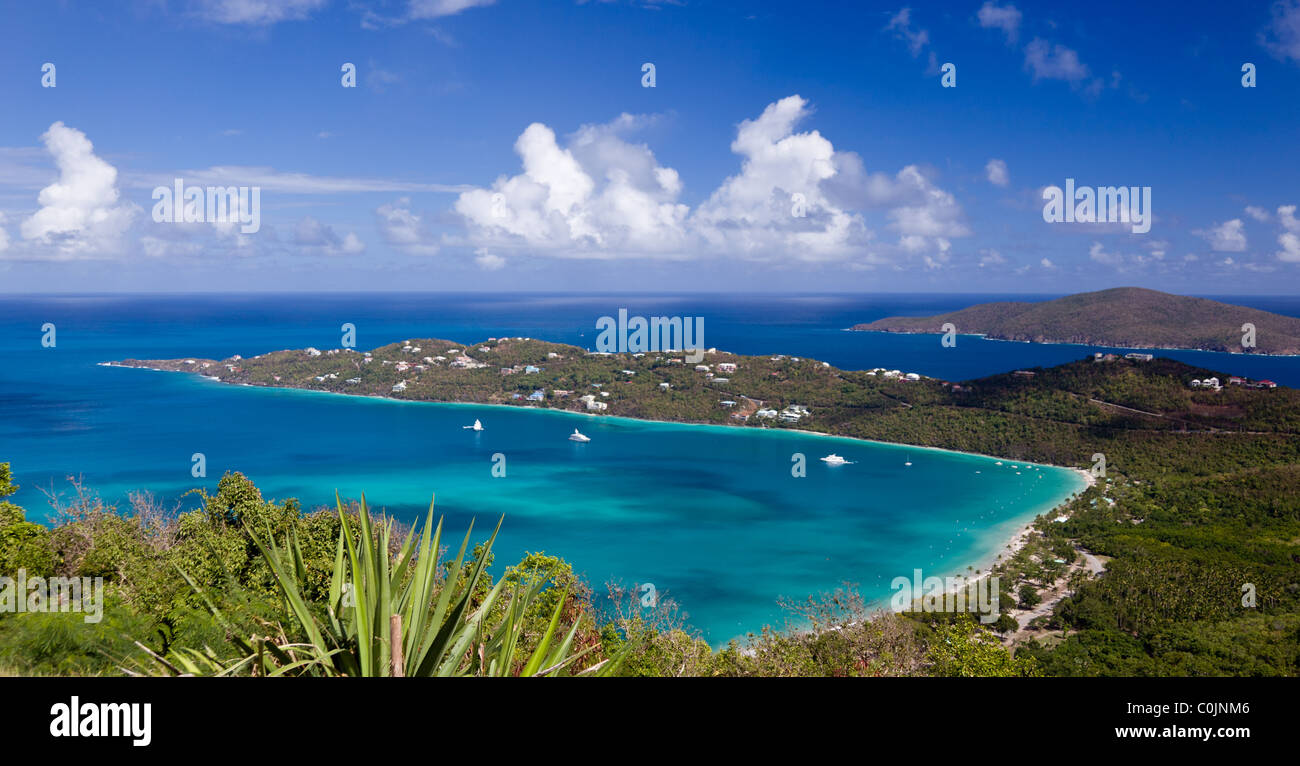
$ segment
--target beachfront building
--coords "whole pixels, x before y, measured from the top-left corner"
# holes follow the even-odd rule
[[[803,405],[791,404],[779,413],[779,421],[787,423],[796,423],[800,421],[802,417],[810,415],[810,413],[807,407]]]
[[[406,381],[399,381],[398,383],[392,386],[392,392],[402,392],[406,390],[407,386]]]

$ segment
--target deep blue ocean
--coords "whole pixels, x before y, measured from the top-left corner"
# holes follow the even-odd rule
[[[212,490],[224,470],[244,471],[272,498],[298,497],[308,509],[365,493],[371,504],[407,520],[421,518],[432,496],[454,535],[474,519],[481,530],[506,517],[497,550],[498,570],[529,550],[564,556],[601,593],[607,582],[648,583],[680,604],[691,625],[715,643],[786,619],[776,603],[856,583],[869,598],[885,598],[895,576],[954,574],[990,559],[1017,527],[1081,487],[1076,473],[1047,467],[998,465],[990,458],[781,432],[650,423],[509,408],[411,403],[224,385],[189,375],[97,366],[117,359],[248,356],[285,348],[338,347],[343,322],[355,324],[359,350],[409,338],[440,337],[467,343],[493,336],[527,336],[594,348],[596,318],[627,308],[630,314],[704,316],[704,344],[744,354],[799,354],[853,370],[881,366],[954,380],[1081,358],[1096,348],[999,342],[961,335],[955,348],[943,348],[937,337],[844,332],[852,324],[898,314],[929,315],[1013,295],[631,296],[372,294],[0,297],[0,461],[10,461],[21,489],[14,499],[40,521],[49,509],[40,488],[69,494],[68,476],[78,476],[108,501],[125,506],[127,493],[146,489],[169,504],[192,509],[197,500],[180,496],[197,485]],[[1223,372],[1300,386],[1300,359],[1160,350],[1165,355]],[[1300,298],[1209,297],[1300,317]],[[791,477],[791,454],[807,455],[807,477]],[[191,477],[191,454],[206,455],[207,478]],[[857,463],[828,467],[817,459],[833,451]],[[492,454],[506,455],[506,477],[491,476]],[[40,345],[44,323],[56,325],[56,347]],[[576,426],[593,439],[585,445],[565,439]],[[480,434],[460,428],[478,417],[488,429]]]

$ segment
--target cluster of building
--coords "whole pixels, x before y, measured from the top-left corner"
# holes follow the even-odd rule
[[[760,408],[754,413],[754,417],[758,419],[777,420],[784,423],[798,423],[803,418],[811,415],[809,408],[803,405],[792,404],[780,411],[770,408]]]
[[[891,370],[881,367],[866,371],[866,375],[873,377],[881,377],[892,380],[919,381],[922,376],[916,373],[905,373],[896,369]]]
[[[1254,381],[1238,376],[1230,376],[1227,381],[1228,385],[1235,385],[1255,389],[1271,389],[1276,388],[1277,384],[1269,379]],[[1194,379],[1188,383],[1189,387],[1202,389],[1221,390],[1222,386],[1217,376],[1203,379]]]

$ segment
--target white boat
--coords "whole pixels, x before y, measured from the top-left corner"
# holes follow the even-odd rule
[[[912,462],[910,460],[910,455],[909,458],[905,463],[905,466],[911,466],[912,464]]]
[[[592,439],[582,434],[575,428],[574,432],[568,437],[570,441],[583,442],[588,442]]]
[[[831,465],[838,465],[853,464],[842,457],[833,453],[820,459],[821,461]]]
[[[464,426],[461,428],[465,429],[477,431],[482,431],[485,429],[482,425],[480,420],[476,419],[473,425]]]

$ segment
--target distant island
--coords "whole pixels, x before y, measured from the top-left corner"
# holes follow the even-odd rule
[[[853,326],[851,330],[902,333],[942,333],[944,324],[951,324],[957,333],[983,335],[991,339],[1045,343],[1066,343],[1127,348],[1189,349],[1224,352],[1281,355],[1300,355],[1300,319],[1206,299],[1180,296],[1143,288],[1123,287],[1073,295],[1043,302],[1000,302],[981,304],[950,313],[926,317],[891,317]],[[1254,325],[1254,347],[1243,346],[1246,324]]]

